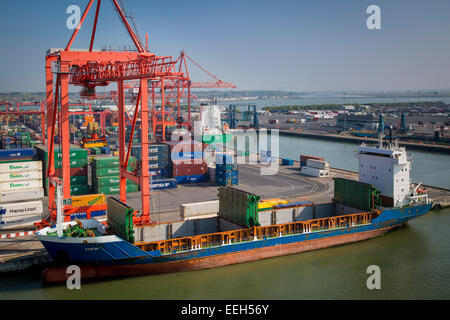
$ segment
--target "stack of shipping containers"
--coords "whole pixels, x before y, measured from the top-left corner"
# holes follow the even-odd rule
[[[208,168],[206,163],[203,157],[204,145],[198,142],[191,141],[187,142],[172,142],[168,143],[170,150],[170,171],[171,177],[175,179],[179,184],[194,183],[202,182],[206,181]]]
[[[91,172],[93,192],[97,194],[106,194],[104,195],[118,194],[120,190],[120,181],[119,158],[115,156],[97,156],[92,158],[91,168]],[[134,182],[127,179],[126,188],[126,192],[138,192],[139,186]],[[136,168],[136,158],[130,157],[127,169],[133,172]]]
[[[169,146],[166,144],[160,144],[154,143],[149,145],[148,149],[149,163],[149,172],[151,184],[150,187],[152,189],[162,189],[175,188],[177,185],[177,180],[169,178],[169,161],[170,157],[169,150]],[[141,161],[141,146],[132,146],[132,155],[138,159],[138,161]]]
[[[220,186],[225,186],[238,185],[239,183],[238,167],[237,163],[234,163],[232,155],[222,153],[218,153],[216,156],[215,180],[215,183]]]
[[[36,161],[36,149],[15,149],[13,150],[0,150],[0,229],[20,226],[20,225],[33,223],[39,221],[43,218],[43,207],[42,198],[44,197],[42,175],[42,161]]]
[[[88,184],[88,165],[87,150],[75,146],[71,146],[70,151],[70,167],[71,195],[83,195],[91,193],[91,190]],[[44,186],[45,194],[48,195],[48,179],[47,175],[48,155],[47,146],[37,145],[38,157],[43,163],[43,168]],[[54,156],[56,176],[62,177],[62,159],[61,146],[55,146]]]

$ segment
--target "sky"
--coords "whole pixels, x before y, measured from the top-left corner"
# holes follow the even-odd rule
[[[158,55],[170,55],[177,57],[182,50],[223,81],[232,81],[242,90],[333,91],[356,91],[450,89],[450,0],[434,0],[430,1],[400,0],[393,1],[335,0],[231,0],[223,1],[205,0],[177,1],[123,0],[127,13],[133,15],[141,38],[145,41],[145,33],[149,34],[150,50]],[[79,5],[82,12],[89,0],[16,0],[2,1],[0,13],[0,91],[44,91],[44,62],[47,49],[65,47],[72,32],[65,25],[69,15],[65,10],[71,5]],[[109,0],[103,0],[94,48],[132,44]],[[94,4],[72,48],[88,48],[95,8]],[[379,5],[381,12],[381,30],[368,30],[366,21],[370,15],[366,13],[368,5]],[[211,81],[208,77],[191,64],[191,80],[196,81]]]

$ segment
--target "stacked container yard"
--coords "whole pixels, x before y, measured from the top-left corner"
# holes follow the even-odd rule
[[[120,190],[120,179],[119,158],[115,156],[97,156],[92,158],[91,172],[93,192],[97,194],[103,194],[107,195],[114,194],[118,194]],[[138,184],[127,179],[126,188],[126,192],[138,192]],[[130,157],[127,169],[133,172],[136,168],[136,158]]]
[[[88,184],[88,167],[87,150],[75,146],[71,146],[69,154],[70,158],[70,171],[71,195],[83,195],[91,193],[91,190]],[[38,157],[43,163],[43,175],[45,183],[44,184],[45,195],[48,195],[48,180],[47,175],[48,155],[47,146],[37,145]],[[57,177],[62,177],[62,155],[60,146],[55,146],[54,156],[55,162],[55,172]]]
[[[216,185],[223,186],[239,185],[239,180],[238,167],[237,163],[234,163],[232,155],[222,153],[218,153],[216,156],[215,180]]]
[[[186,142],[172,142],[168,143],[170,150],[170,173],[172,178],[176,179],[179,184],[204,182],[206,181],[208,168],[206,163],[203,157],[204,145],[201,143],[193,141]]]
[[[17,149],[15,150],[0,150],[0,229],[11,228],[40,221],[43,217],[43,206],[42,199],[44,195],[42,179],[42,161],[35,161],[36,149]]]

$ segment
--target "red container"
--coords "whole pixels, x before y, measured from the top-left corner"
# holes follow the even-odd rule
[[[200,164],[192,163],[182,163],[182,161],[174,161],[172,165],[172,177],[182,176],[197,175],[201,175],[206,173],[207,171],[207,165],[204,161]]]
[[[88,174],[88,168],[86,165],[85,167],[75,168],[70,168],[70,176],[87,176]],[[56,176],[61,177],[62,177],[62,169],[55,169],[56,175]]]

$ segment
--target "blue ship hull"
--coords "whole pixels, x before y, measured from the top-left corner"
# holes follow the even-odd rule
[[[189,261],[191,269],[197,269],[192,265],[192,261],[219,256],[223,258],[230,254],[243,253],[250,255],[252,251],[259,250],[280,250],[285,246],[290,248],[287,254],[295,252],[295,247],[307,242],[314,247],[314,242],[320,242],[327,241],[330,245],[316,247],[319,248],[367,239],[384,233],[411,220],[428,212],[431,208],[431,203],[412,207],[386,209],[370,223],[365,224],[283,236],[265,239],[219,245],[219,246],[162,254],[159,250],[153,251],[145,251],[117,236],[108,236],[93,238],[84,238],[60,239],[53,237],[38,236],[50,255],[56,260],[68,263],[109,266],[114,265],[147,265],[151,264],[162,265],[167,265],[178,262]],[[283,255],[275,252],[271,256]]]

